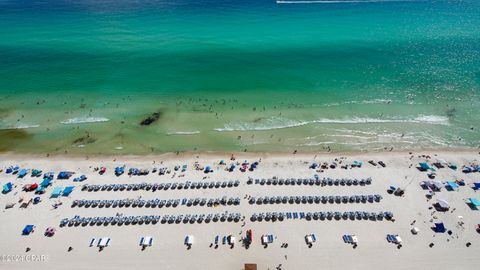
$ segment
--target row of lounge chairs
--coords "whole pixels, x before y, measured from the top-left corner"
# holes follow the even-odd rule
[[[188,181],[184,183],[154,183],[126,184],[115,184],[93,185],[85,184],[87,185],[82,186],[82,191],[129,191],[144,190],[148,191],[167,190],[171,189],[172,190],[191,189],[224,188],[239,187],[240,181],[238,180],[222,181],[213,182],[192,182]]]
[[[260,205],[265,204],[308,204],[314,204],[324,203],[322,204],[331,203],[364,203],[368,202],[372,203],[376,202],[380,202],[383,197],[378,194],[373,195],[362,195],[340,196],[273,196],[257,197],[259,198],[251,197],[249,200],[249,204],[253,205],[254,204]]]
[[[327,212],[279,212],[257,213],[252,214],[250,219],[252,222],[259,221],[283,221],[287,219],[304,219],[308,221],[313,220],[349,220],[369,220],[373,221],[390,220],[393,218],[393,213],[388,211],[375,213],[377,212],[356,211],[336,212],[329,211]]]
[[[156,224],[160,222],[162,224],[181,224],[179,223],[188,224],[200,223],[205,222],[205,223],[216,222],[239,222],[242,218],[240,213],[218,213],[214,214],[198,214],[176,215],[167,215],[161,216],[157,215],[133,216],[121,216],[99,217],[86,217],[76,216],[70,219],[66,218],[62,219],[60,223],[60,227],[84,226],[90,225],[91,226],[98,225],[96,226],[105,225],[129,225]]]
[[[236,197],[232,197],[228,198],[225,196],[221,198],[213,198],[209,199],[205,198],[175,199],[164,200],[158,199],[151,199],[147,200],[141,199],[131,199],[109,200],[73,200],[71,207],[100,208],[121,207],[145,207],[149,208],[160,207],[176,207],[180,205],[191,206],[206,206],[210,207],[218,205],[240,205],[240,198]]]
[[[321,179],[317,178],[290,178],[284,179],[271,178],[267,179],[249,179],[246,184],[252,184],[254,183],[258,185],[292,185],[290,186],[299,185],[307,185],[314,186],[312,185],[321,186],[356,186],[360,185],[361,186],[369,185],[373,182],[371,178],[359,179],[348,179],[344,178],[340,179],[325,178]]]

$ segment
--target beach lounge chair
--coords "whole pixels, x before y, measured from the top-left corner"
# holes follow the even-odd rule
[[[93,246],[96,239],[94,238],[92,238],[90,242],[89,247],[92,247]]]
[[[146,237],[141,237],[140,242],[140,244],[139,245],[143,247],[152,246],[153,240],[153,238],[149,236],[144,236]]]
[[[110,242],[110,238],[106,237],[102,238],[100,238],[98,242],[97,246],[101,248],[109,246]]]
[[[188,235],[185,237],[184,244],[188,246],[189,246],[189,247],[193,245],[194,241],[194,237],[190,235]]]

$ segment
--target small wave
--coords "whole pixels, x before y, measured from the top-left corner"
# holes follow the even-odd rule
[[[398,2],[403,0],[296,0],[298,1],[292,0],[277,0],[276,3],[279,4],[320,4],[349,3],[372,3],[391,2]]]
[[[270,118],[254,123],[250,122],[225,124],[223,128],[217,128],[213,130],[220,132],[239,131],[260,131],[280,129],[291,128],[312,124],[358,124],[381,123],[413,123],[439,125],[449,125],[448,117],[433,115],[421,115],[414,118],[406,119],[398,119],[394,118],[390,119],[368,118],[357,117],[341,119],[328,119],[324,118],[315,120],[303,121],[293,120],[275,117],[276,118]]]
[[[8,130],[23,129],[36,128],[40,126],[41,125],[31,124],[25,124],[19,123],[19,124],[8,126],[0,127],[0,130]]]
[[[199,131],[179,131],[175,132],[170,132],[166,134],[168,135],[193,135],[198,134],[201,132]]]
[[[388,104],[394,102],[390,99],[373,99],[369,100],[357,100],[341,102],[330,103],[314,105],[314,107],[330,107],[343,105],[354,104],[358,105],[377,104]]]
[[[108,118],[100,117],[78,117],[74,118],[68,119],[59,123],[64,124],[76,124],[93,123],[104,122],[108,122],[109,120]]]

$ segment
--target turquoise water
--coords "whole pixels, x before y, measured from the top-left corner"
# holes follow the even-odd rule
[[[0,151],[79,153],[138,153],[176,151],[269,151],[316,150],[352,151],[446,147],[478,147],[480,143],[478,116],[480,105],[480,1],[382,1],[346,3],[313,3],[291,4],[263,0],[225,1],[158,0],[142,1],[121,0],[39,1],[0,1]],[[139,126],[140,121],[155,112],[160,112],[160,120],[149,126]]]

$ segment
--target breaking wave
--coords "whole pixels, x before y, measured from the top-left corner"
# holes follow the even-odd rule
[[[201,132],[199,131],[179,131],[175,132],[170,132],[166,134],[168,135],[193,135],[198,134]]]
[[[40,126],[41,125],[31,124],[25,124],[19,123],[19,124],[3,126],[0,126],[0,130],[6,130],[23,129],[36,128]]]
[[[59,123],[64,124],[78,124],[91,123],[104,122],[108,122],[109,120],[108,118],[100,117],[78,117],[74,118],[68,119]]]
[[[444,125],[449,125],[448,117],[433,115],[421,115],[414,118],[407,119],[395,118],[389,119],[369,118],[359,117],[339,119],[328,119],[324,118],[315,120],[305,121],[294,120],[282,118],[274,117],[262,120],[258,122],[253,122],[233,123],[225,124],[223,128],[217,128],[213,130],[220,132],[239,131],[260,131],[280,129],[291,128],[312,124],[357,124],[380,123],[416,123],[421,124]]]

